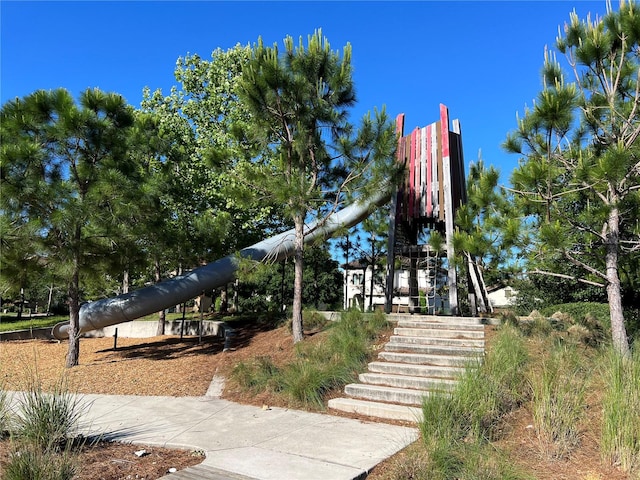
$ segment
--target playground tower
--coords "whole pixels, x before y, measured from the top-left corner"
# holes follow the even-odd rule
[[[455,265],[453,236],[455,227],[454,221],[457,208],[466,202],[467,197],[460,123],[457,119],[452,121],[450,126],[448,107],[440,104],[440,120],[424,127],[414,129],[409,135],[404,135],[404,114],[397,115],[396,126],[398,137],[397,161],[405,164],[406,172],[404,180],[391,200],[389,225],[385,311],[390,314],[393,306],[395,262],[409,270],[409,303],[406,307],[410,313],[438,313],[439,308],[435,298],[448,297],[448,314],[460,315],[458,292],[458,277]],[[475,262],[469,259],[470,304],[474,315],[478,311],[486,311],[488,304],[482,278]],[[430,285],[426,292],[418,289],[418,270],[426,270]],[[435,231],[444,241],[442,247],[436,250],[428,242]],[[440,273],[446,271],[446,276]]]

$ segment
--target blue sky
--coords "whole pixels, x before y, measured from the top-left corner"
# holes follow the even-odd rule
[[[161,88],[166,94],[175,83],[173,73],[177,58],[191,52],[208,59],[214,49],[255,42],[261,35],[267,44],[281,43],[285,35],[306,36],[321,27],[334,49],[341,49],[347,41],[352,44],[358,102],[354,115],[359,117],[368,110],[385,105],[390,116],[406,113],[405,131],[437,121],[440,102],[449,106],[451,117],[461,119],[465,163],[476,160],[481,149],[484,161],[499,168],[505,183],[517,163],[517,157],[503,153],[499,145],[516,125],[516,114],[532,103],[541,86],[539,74],[545,45],[553,45],[557,32],[574,8],[583,19],[587,13],[604,14],[606,2],[527,1],[315,2],[229,2],[188,1],[41,2],[1,0],[0,5],[0,102],[29,94],[35,90],[65,87],[75,96],[90,86],[122,94],[130,104],[139,108],[143,87]]]

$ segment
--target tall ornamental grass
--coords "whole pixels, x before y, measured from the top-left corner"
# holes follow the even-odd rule
[[[56,452],[49,450],[42,450],[33,444],[27,443],[13,444],[13,449],[9,461],[5,467],[1,478],[4,480],[72,480],[75,476],[79,469],[79,463],[77,458],[69,448],[61,452]]]
[[[430,463],[430,478],[519,478],[518,474],[509,467],[507,463],[486,454],[487,443],[499,437],[504,415],[520,404],[525,396],[526,386],[522,374],[528,359],[523,337],[515,327],[506,325],[501,328],[492,350],[488,352],[482,364],[470,365],[454,390],[450,393],[435,394],[425,398],[422,405],[423,419],[419,426]]]
[[[388,325],[385,315],[380,312],[365,315],[357,311],[350,311],[342,314],[341,320],[327,325],[327,339],[321,343],[301,342],[296,345],[296,359],[289,364],[276,367],[270,357],[263,357],[250,362],[239,362],[232,372],[231,379],[241,388],[255,393],[267,391],[288,397],[293,403],[312,408],[323,409],[325,396],[328,391],[341,387],[357,378],[358,373],[364,369],[372,354],[372,344],[381,330]]]
[[[503,415],[521,403],[526,385],[522,373],[528,357],[523,338],[517,329],[506,324],[500,329],[493,348],[486,356],[483,363],[475,365],[469,365],[456,387],[450,394],[433,395],[425,398],[423,405],[424,420],[419,425],[424,440],[428,443],[440,443],[451,444],[455,441],[465,439],[480,442],[494,439],[498,433]]]
[[[33,380],[28,390],[22,393],[19,403],[20,420],[15,435],[44,450],[57,450],[63,447],[67,441],[75,436],[80,418],[86,407],[81,398],[69,391],[68,386],[65,380],[59,380],[50,392],[45,392],[39,380]]]
[[[622,357],[610,348],[605,357],[604,375],[605,385],[603,404],[603,423],[601,443],[602,454],[605,460],[627,472],[634,472],[640,476],[640,342],[636,341],[630,357]]]
[[[580,424],[584,417],[585,407],[585,396],[590,376],[583,364],[583,359],[579,356],[575,346],[569,345],[555,345],[547,358],[540,359],[540,367],[531,373],[532,406],[535,430],[541,442],[540,447],[549,458],[562,458],[571,452],[580,442]]]
[[[10,425],[11,413],[9,403],[8,395],[1,384],[0,387],[0,439],[7,434],[8,434]]]
[[[10,457],[2,473],[2,480],[72,480],[79,469],[77,450],[83,443],[78,441],[77,429],[81,417],[88,405],[83,403],[81,397],[71,393],[65,380],[61,378],[51,391],[45,392],[37,376],[33,376],[26,390],[17,396],[14,409],[9,409],[6,393],[0,390],[0,416],[9,435],[10,447]],[[2,416],[3,410],[7,415]]]

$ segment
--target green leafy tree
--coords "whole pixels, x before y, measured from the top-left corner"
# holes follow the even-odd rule
[[[509,135],[505,144],[507,150],[522,155],[521,163],[512,176],[512,183],[519,208],[528,215],[527,226],[533,240],[531,258],[571,263],[583,270],[586,281],[600,283],[605,287],[610,308],[613,343],[619,353],[628,354],[629,346],[624,319],[621,271],[628,274],[627,265],[636,265],[640,247],[640,228],[637,221],[640,184],[640,117],[638,113],[640,102],[639,62],[640,18],[635,1],[621,3],[618,11],[610,11],[602,18],[581,20],[574,12],[557,39],[556,47],[565,57],[574,82],[565,82],[565,70],[552,52],[546,51],[543,72],[544,85],[532,109],[527,109],[516,130]]]
[[[3,222],[25,231],[16,235],[26,242],[33,254],[39,256],[54,275],[66,284],[70,316],[69,345],[66,367],[77,365],[79,357],[79,313],[83,278],[99,275],[100,259],[113,254],[116,247],[113,241],[121,235],[119,218],[123,212],[133,208],[136,188],[136,168],[126,151],[128,135],[133,121],[133,112],[121,96],[92,89],[82,92],[78,105],[66,90],[38,91],[23,98],[7,102],[2,108],[2,206]],[[38,233],[29,240],[25,233]]]
[[[292,314],[294,343],[302,340],[302,305],[304,253],[305,224],[309,218],[323,219],[342,204],[345,199],[360,192],[364,194],[379,190],[394,168],[393,155],[396,143],[394,128],[384,112],[376,112],[375,118],[365,115],[358,133],[348,121],[349,108],[354,106],[356,100],[351,68],[351,46],[346,44],[342,56],[332,49],[319,30],[308,38],[306,47],[301,40],[296,47],[292,37],[284,38],[284,52],[279,51],[277,44],[267,48],[261,40],[253,47],[250,62],[243,70],[239,91],[240,98],[251,114],[251,121],[243,126],[245,137],[255,148],[252,161],[245,164],[244,177],[266,204],[283,205],[285,214],[295,224],[294,263],[295,275]]]
[[[173,139],[174,145],[182,154],[180,162],[174,162],[172,190],[170,198],[174,221],[186,237],[179,242],[183,249],[179,254],[179,262],[188,267],[206,261],[210,261],[240,249],[261,239],[266,229],[278,229],[277,211],[263,202],[254,202],[235,170],[235,165],[249,154],[249,145],[238,140],[235,130],[242,130],[250,120],[249,112],[238,97],[238,85],[243,66],[249,61],[251,48],[238,45],[228,50],[215,49],[208,61],[196,54],[179,57],[174,74],[180,85],[173,88],[167,97],[159,90],[145,89],[142,109],[158,118],[161,135]]]
[[[239,289],[240,307],[242,311],[263,311],[282,312],[282,306],[291,304],[294,290],[294,272],[293,263],[286,261],[276,263],[256,265],[256,262],[249,262],[240,275]],[[304,283],[302,303],[305,308],[339,308],[342,303],[342,291],[343,277],[340,271],[338,262],[332,259],[327,243],[317,245],[311,245],[304,251]]]

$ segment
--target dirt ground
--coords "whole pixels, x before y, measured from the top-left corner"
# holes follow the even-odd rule
[[[37,377],[45,387],[56,383],[64,374],[72,391],[87,393],[142,395],[199,396],[205,394],[213,375],[227,375],[238,361],[268,355],[277,364],[285,362],[294,355],[290,333],[286,327],[275,329],[255,325],[238,330],[233,350],[224,352],[222,340],[215,338],[204,338],[200,344],[197,338],[157,337],[142,339],[119,338],[115,351],[113,338],[81,340],[80,365],[69,370],[63,368],[67,344],[50,341],[16,341],[0,343],[0,384],[6,389],[23,389]],[[531,413],[524,408],[513,413],[505,430],[505,437],[494,446],[509,455],[509,460],[537,479],[586,480],[621,480],[630,478],[613,467],[601,464],[598,448],[600,401],[596,393],[589,400],[589,421],[584,424],[581,446],[567,458],[560,460],[547,459],[533,431]],[[201,462],[203,458],[192,452],[110,442],[82,453],[79,480],[156,479],[166,474],[169,468],[181,469]],[[266,395],[254,397],[227,388],[223,396],[229,400],[257,405],[277,405],[281,402]],[[368,478],[374,480],[389,479],[393,464],[401,460],[408,452],[401,452],[374,469]],[[0,440],[0,473],[9,453],[9,442]],[[133,452],[144,448],[150,453],[146,457],[136,457]],[[322,333],[309,340],[317,341]],[[489,342],[493,332],[488,331]]]

